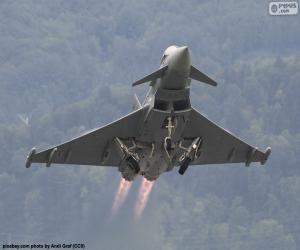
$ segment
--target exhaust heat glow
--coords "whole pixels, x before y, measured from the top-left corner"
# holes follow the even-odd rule
[[[121,178],[118,189],[117,193],[116,193],[112,208],[112,215],[114,215],[118,212],[125,200],[127,196],[132,183],[132,182],[127,181],[123,178]]]
[[[148,181],[144,178],[141,184],[139,191],[138,197],[135,208],[135,217],[138,219],[142,215],[143,211],[145,208],[150,194],[153,187],[154,183],[153,181]]]

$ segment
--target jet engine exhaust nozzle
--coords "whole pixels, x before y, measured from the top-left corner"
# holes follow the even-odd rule
[[[140,172],[139,159],[138,155],[134,152],[135,145],[135,143],[133,147],[128,148],[128,147],[122,140],[117,137],[114,140],[117,147],[120,158],[122,159],[119,167],[119,171],[122,173],[122,177],[126,180],[128,181],[132,181],[136,175]]]

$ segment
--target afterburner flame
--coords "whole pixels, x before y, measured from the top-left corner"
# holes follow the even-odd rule
[[[139,189],[139,192],[137,201],[135,207],[135,216],[138,220],[142,214],[146,206],[150,194],[153,187],[154,183],[153,181],[149,181],[144,178]]]
[[[114,215],[117,213],[124,202],[126,197],[127,197],[129,190],[131,186],[132,182],[127,181],[123,178],[121,178],[118,189],[117,193],[116,193],[112,208],[112,215]]]

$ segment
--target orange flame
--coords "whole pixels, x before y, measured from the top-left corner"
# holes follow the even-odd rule
[[[112,215],[114,215],[117,213],[124,202],[126,197],[127,197],[129,189],[130,189],[132,182],[127,181],[123,178],[121,178],[118,189],[117,193],[116,193],[112,208]]]
[[[145,208],[150,194],[153,187],[154,183],[153,181],[149,181],[144,178],[142,182],[140,187],[137,201],[135,207],[135,217],[138,219],[142,215],[143,211]]]

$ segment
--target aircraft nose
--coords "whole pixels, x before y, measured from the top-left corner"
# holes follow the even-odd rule
[[[181,47],[177,48],[177,50],[175,54],[173,63],[172,68],[176,70],[183,71],[185,71],[189,69],[191,64],[191,60],[189,48],[186,46]]]

